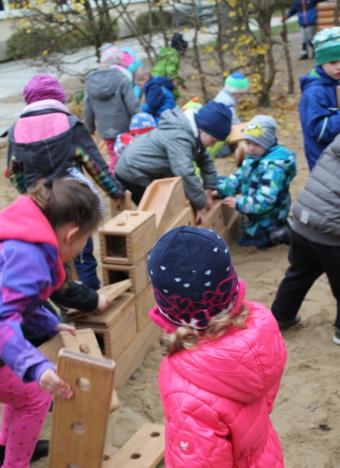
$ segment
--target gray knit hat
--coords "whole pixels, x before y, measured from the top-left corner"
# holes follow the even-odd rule
[[[247,125],[244,130],[244,139],[253,141],[259,145],[267,149],[271,148],[276,142],[276,131],[277,125],[276,121],[272,117],[264,115],[259,115],[251,119]]]

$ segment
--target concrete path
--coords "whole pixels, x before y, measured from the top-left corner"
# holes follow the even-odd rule
[[[24,87],[31,78],[37,73],[42,73],[43,71],[31,65],[30,61],[18,61],[0,64],[0,134],[15,122],[18,118],[25,104],[22,95]],[[82,75],[86,73],[97,66],[96,58],[93,54],[93,47],[89,47],[82,49],[76,53],[69,56],[67,60],[69,64],[67,67],[72,75]],[[132,37],[116,41],[115,45],[119,48],[126,46],[131,47],[135,52],[138,57],[142,60],[148,56],[136,38]],[[199,33],[199,43],[203,44],[210,41],[212,36],[216,33],[217,25],[212,25],[206,28],[207,33]],[[65,73],[59,76],[55,69],[46,72],[57,77],[65,86],[70,79],[70,75]],[[156,44],[156,49],[160,49],[163,43],[161,34],[154,37],[154,44]],[[192,43],[194,31],[189,29],[184,35],[186,40]],[[274,17],[272,20],[272,26],[281,24],[281,17]],[[257,29],[257,25],[255,21],[251,26],[253,30]],[[294,17],[287,20],[291,22],[297,21]],[[4,141],[0,138],[0,143]]]

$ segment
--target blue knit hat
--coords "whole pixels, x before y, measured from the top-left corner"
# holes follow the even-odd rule
[[[313,39],[312,42],[315,54],[316,65],[321,65],[328,62],[339,61],[340,59],[340,27],[332,27],[328,28],[325,28],[317,33]]]
[[[224,86],[226,90],[233,94],[247,93],[249,90],[249,83],[247,79],[243,74],[239,72],[235,72],[228,76],[225,81]]]
[[[148,132],[153,129],[157,127],[155,120],[152,115],[145,112],[141,112],[136,114],[131,118],[129,129],[129,133],[134,134],[140,134]]]
[[[277,141],[276,136],[276,131],[277,125],[276,121],[272,117],[264,115],[259,115],[251,119],[247,125],[244,130],[244,139],[253,141],[259,145],[267,149],[271,148]]]
[[[196,121],[198,128],[204,131],[214,138],[218,139],[220,141],[225,141],[230,134],[231,126],[232,115],[229,107],[222,103],[217,102],[213,101],[209,101],[209,102],[201,107],[195,116]]]
[[[159,239],[153,248],[147,262],[149,274],[154,291],[155,298],[160,313],[165,319],[178,326],[188,325],[198,330],[206,329],[211,319],[215,317],[223,311],[226,315],[233,310],[238,296],[239,284],[238,278],[231,261],[229,250],[222,238],[212,230],[187,226],[180,226],[168,232]]]

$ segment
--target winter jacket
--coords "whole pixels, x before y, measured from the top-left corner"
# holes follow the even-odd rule
[[[238,117],[236,111],[236,109],[238,101],[233,94],[229,92],[226,88],[222,88],[222,90],[218,93],[214,99],[214,101],[222,103],[228,106],[229,107],[232,114],[232,125],[235,125],[241,123],[241,121]]]
[[[127,146],[119,158],[115,168],[118,176],[129,182],[146,187],[155,179],[164,178],[181,175],[186,196],[197,210],[203,209],[206,205],[204,188],[214,188],[216,179],[216,171],[211,157],[207,151],[203,148],[199,138],[199,134],[195,120],[193,109],[183,112],[178,105],[174,108],[166,110],[161,116],[159,127],[141,136]],[[199,178],[195,173],[194,160],[200,169],[203,182],[203,188]]]
[[[24,338],[20,325],[25,325],[33,331],[36,336],[42,336],[46,334],[51,337],[57,333],[55,327],[59,322],[58,318],[42,305],[50,296],[52,292],[60,287],[64,280],[65,274],[63,266],[59,256],[58,242],[54,231],[38,206],[29,198],[21,195],[12,205],[4,209],[0,214],[0,349],[1,358],[23,382],[39,381],[40,375],[47,369],[56,369],[53,364]]]
[[[304,139],[304,147],[307,161],[311,171],[323,151],[334,139],[340,132],[340,115],[337,102],[336,91],[339,81],[333,79],[323,70],[321,66],[316,66],[313,70],[306,75],[300,78],[300,83],[302,94],[301,100],[299,106],[300,118]]]
[[[244,302],[250,311],[245,330],[230,326],[220,339],[203,344],[200,348],[190,351],[182,351],[163,359],[160,370],[159,379],[160,393],[166,418],[166,437],[165,460],[166,468],[284,468],[283,457],[279,440],[269,418],[279,386],[286,359],[286,349],[274,317],[263,305],[252,302]]]
[[[223,180],[217,186],[219,198],[241,194],[241,197],[237,198],[236,205],[236,210],[242,213],[242,227],[243,231],[252,236],[266,232],[267,233],[280,226],[285,222],[289,213],[291,201],[289,191],[290,184],[296,173],[295,153],[288,150],[282,146],[272,146],[262,157],[254,158],[248,154],[241,167],[233,174]]]
[[[54,100],[44,100],[27,106],[17,123],[7,131],[9,140],[8,155],[9,179],[20,193],[26,193],[28,187],[35,183],[38,179],[50,177],[54,179],[67,175],[67,170],[73,167],[80,171],[84,168],[101,188],[112,198],[121,198],[124,194],[124,189],[111,172],[88,132],[81,121],[76,117],[70,114],[64,105]]]
[[[289,18],[297,13],[298,17],[299,25],[301,26],[316,25],[317,13],[316,5],[321,2],[327,0],[295,0],[292,5],[290,9],[286,15]]]
[[[293,207],[293,230],[304,237],[314,242],[325,245],[336,246],[340,246],[340,218],[339,214],[340,198],[340,135],[338,135],[333,142],[324,151],[314,167],[304,188],[299,194],[297,199]]]
[[[142,111],[150,114],[155,118],[157,125],[163,111],[167,109],[172,109],[176,106],[175,99],[172,92],[174,86],[169,78],[163,77],[153,77],[146,83],[143,90],[145,93],[145,99],[146,103],[141,105]]]
[[[84,100],[84,120],[90,132],[94,133],[97,125],[98,132],[101,138],[110,139],[115,139],[118,134],[129,131],[129,126],[132,115],[142,111],[141,110],[129,81],[119,70],[110,69],[101,69],[93,72],[88,75],[85,80],[86,84],[86,92]]]

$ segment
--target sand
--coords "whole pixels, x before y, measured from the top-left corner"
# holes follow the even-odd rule
[[[340,464],[339,432],[340,428],[340,375],[335,371],[340,354],[340,348],[332,343],[333,323],[336,311],[336,303],[331,293],[327,278],[324,274],[315,284],[308,294],[301,308],[302,322],[292,329],[285,331],[283,335],[288,351],[288,359],[279,393],[272,414],[272,420],[281,440],[286,468],[338,468]],[[157,375],[161,357],[157,342],[148,351],[143,363],[126,383],[118,392],[122,407],[110,417],[107,439],[109,443],[120,446],[146,421],[164,423],[164,417],[159,397],[157,382]],[[259,302],[270,308],[281,280],[288,265],[287,255],[288,246],[280,246],[264,251],[242,248],[232,244],[231,249],[233,262],[239,275],[247,284],[246,299]],[[296,108],[299,97],[297,93],[292,100],[285,101],[280,95],[282,87],[286,85],[284,73],[277,77],[274,93],[273,107],[268,109],[245,111],[244,118],[259,113],[265,112],[276,117],[279,122],[279,139],[287,146],[297,153],[298,174],[290,187],[293,201],[306,181],[309,174],[303,151],[301,131]],[[6,159],[6,148],[1,148],[0,153],[0,185],[2,194],[0,208],[6,206],[18,196],[15,190],[3,175]],[[291,36],[291,48],[296,84],[298,88],[298,77],[307,72],[314,64],[311,60],[298,62],[299,48],[299,34]],[[216,164],[219,174],[227,174],[234,170],[233,161],[217,160]],[[51,413],[49,413],[40,438],[48,438],[50,434]],[[32,468],[46,468],[48,462],[44,459],[31,464]],[[95,247],[98,254],[98,239],[95,235]]]

